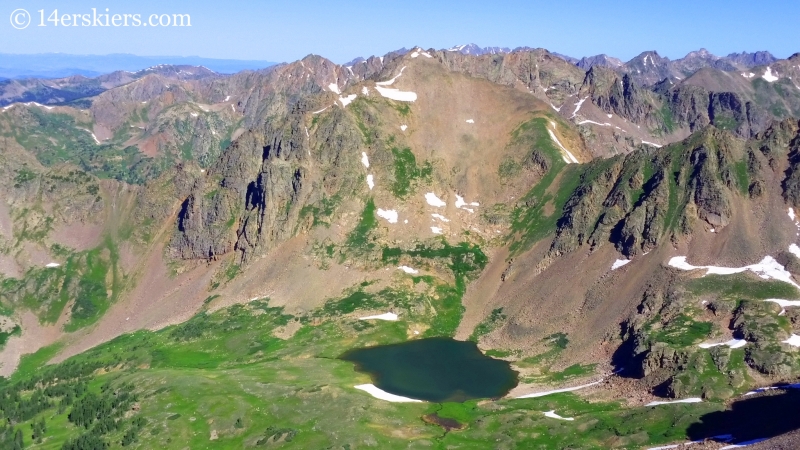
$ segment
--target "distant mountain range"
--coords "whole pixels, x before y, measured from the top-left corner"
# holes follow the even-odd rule
[[[730,72],[774,63],[779,60],[768,51],[732,53],[723,57],[717,56],[702,48],[699,50],[688,53],[685,57],[674,60],[658,55],[656,51],[645,51],[627,62],[611,56],[603,54],[579,58],[553,52],[553,54],[585,70],[598,66],[611,68],[621,73],[628,73],[639,85],[652,85],[664,79],[671,77],[682,79],[691,75],[701,68],[712,68]],[[532,50],[528,47],[519,47],[512,50],[505,47],[481,47],[475,44],[468,44],[454,46],[444,51],[458,52],[467,55],[500,54]]]
[[[138,71],[153,66],[162,64],[192,66],[203,66],[215,72],[226,74],[235,73],[244,70],[256,70],[271,66],[277,63],[267,61],[223,59],[216,59],[193,56],[184,57],[178,56],[140,56],[129,54],[89,55],[76,55],[57,53],[29,54],[0,54],[0,78],[12,79],[31,78],[61,78],[76,75],[82,75],[88,77],[94,77],[116,71]]]

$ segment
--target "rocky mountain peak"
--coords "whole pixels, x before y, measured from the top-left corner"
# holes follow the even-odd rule
[[[595,66],[601,66],[606,67],[617,68],[625,64],[617,58],[611,57],[605,54],[602,54],[589,57],[584,57],[575,63],[575,65],[585,70],[589,70],[591,68]]]
[[[733,63],[739,65],[744,68],[748,68],[763,65],[768,65],[778,60],[768,51],[758,51],[751,53],[747,52],[735,53],[731,53],[725,57]]]

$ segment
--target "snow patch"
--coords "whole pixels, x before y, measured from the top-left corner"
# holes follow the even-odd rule
[[[702,343],[698,345],[701,348],[706,349],[718,346],[727,346],[733,349],[740,348],[746,345],[748,341],[741,339],[733,339],[728,341],[720,343]]]
[[[745,441],[735,444],[725,446],[720,448],[719,450],[728,450],[732,449],[745,447],[751,445],[762,442],[767,440],[767,438],[757,438],[759,439],[748,440],[750,441]]]
[[[522,396],[516,397],[517,399],[528,398],[536,398],[557,393],[570,392],[578,390],[595,385],[603,382],[602,379],[595,382],[589,383],[584,385],[567,388],[558,389],[554,390],[528,394]]]
[[[588,97],[588,96],[581,99],[580,98],[578,102],[574,104],[576,107],[572,114],[571,118],[574,118],[580,109],[582,105]]]
[[[363,95],[368,96],[369,94],[369,89],[365,86],[361,88],[363,89],[361,90]]]
[[[415,274],[419,273],[419,271],[410,267],[406,266],[401,266],[397,268],[408,274]]]
[[[335,83],[330,83],[328,87],[331,91],[337,94],[341,94],[341,93],[337,84]]]
[[[755,74],[751,72],[749,73],[742,73],[741,75],[746,78],[751,78],[755,76]]]
[[[786,340],[780,342],[785,343],[795,347],[800,347],[800,336],[795,334],[793,334]]]
[[[665,450],[677,448],[680,446],[688,446],[694,444],[702,443],[707,441],[707,439],[706,439],[698,440],[685,442],[680,444],[675,444],[649,448],[646,450]],[[726,442],[728,442],[734,438],[731,434],[726,434],[724,435],[713,436],[708,439]]]
[[[446,206],[446,202],[442,201],[441,199],[437,197],[435,193],[431,192],[425,194],[425,198],[427,203],[432,206],[437,207],[441,207]]]
[[[578,125],[582,125],[588,123],[589,123],[601,126],[609,126],[609,127],[613,126],[612,124],[605,122],[607,123],[600,123],[595,121],[589,120],[585,120],[578,122]]]
[[[418,50],[414,49],[416,50],[410,54],[411,58],[416,58],[419,56],[424,56],[428,58],[432,58],[432,56],[428,53],[420,49]]]
[[[38,103],[36,102],[28,102],[24,104],[27,106],[31,106],[31,105],[47,109],[47,110],[51,110],[55,107],[50,106],[46,106]]]
[[[767,391],[778,389],[800,389],[800,383],[796,383],[794,384],[788,384],[775,386],[771,386],[759,388],[748,392],[743,395],[748,396]]]
[[[468,119],[467,118],[466,123],[473,124],[474,124],[474,120],[472,119]]]
[[[767,67],[766,71],[765,72],[762,77],[766,81],[771,83],[776,81],[780,78],[777,75],[777,73],[773,74],[772,71],[771,67]]]
[[[56,268],[60,266],[60,264],[58,263],[53,262],[49,263],[44,267],[49,268]]]
[[[374,83],[378,86],[388,86],[394,83],[395,80],[402,75],[403,72],[406,67],[404,66],[396,76],[389,80],[381,82]]]
[[[80,129],[87,132],[88,134],[89,132],[95,141],[99,146],[101,143],[93,132],[87,129],[81,128]]]
[[[391,402],[421,402],[421,400],[413,399],[392,394],[389,393],[377,387],[372,384],[365,384],[361,385],[354,386],[355,388],[366,392],[373,396],[373,397]]]
[[[438,227],[430,227],[432,232],[435,234],[442,234],[442,229]]]
[[[617,259],[612,265],[611,270],[615,270],[626,265],[627,264],[631,262],[631,260],[627,259]]]
[[[800,258],[800,247],[799,247],[795,244],[791,244],[788,249],[790,253],[791,253],[797,257]]]
[[[783,308],[789,307],[800,306],[800,300],[796,300],[774,299],[766,299],[763,301],[768,302],[776,303]]]
[[[330,106],[326,106],[326,107],[320,110],[312,112],[312,114],[318,114],[323,112]]]
[[[552,130],[548,129],[548,132],[551,138],[567,155],[562,155],[565,162],[570,163],[579,163],[579,161],[575,158],[573,154],[563,146],[555,135]]]
[[[568,421],[574,421],[575,419],[571,417],[563,417],[555,413],[555,409],[550,411],[544,412],[544,414],[546,417],[563,420]]]
[[[459,195],[455,193],[456,199],[455,206],[456,208],[465,210],[471,213],[474,213],[474,209],[466,207],[469,206],[476,206],[474,207],[480,206],[478,202],[474,202],[468,203]]]
[[[663,146],[655,143],[654,143],[642,140],[642,144],[649,145],[657,148],[661,148]]]
[[[198,117],[198,114],[196,113],[191,113],[190,115],[193,117]]]
[[[401,131],[405,131],[407,129],[407,125],[401,125],[400,127]]]
[[[383,97],[399,101],[414,102],[417,98],[417,93],[410,91],[401,91],[397,89],[387,88],[376,86],[375,90],[376,89]]]
[[[391,313],[386,313],[378,315],[367,316],[359,318],[359,320],[377,320],[394,321],[398,320],[398,315],[390,312]]]
[[[397,223],[398,219],[398,212],[395,210],[388,210],[378,209],[377,211],[377,215],[385,219],[390,223],[393,223],[391,224]]]
[[[342,103],[343,107],[345,107],[353,101],[357,96],[357,94],[351,94],[345,97],[340,96],[338,100]]]
[[[685,256],[681,256],[671,258],[668,263],[669,266],[684,270],[706,269],[706,274],[728,275],[742,272],[750,270],[765,279],[774,279],[788,283],[800,289],[800,285],[794,282],[790,273],[771,256],[766,256],[763,260],[758,263],[739,268],[731,268],[712,266],[694,266],[688,263]]]
[[[695,398],[689,398],[680,400],[670,401],[658,401],[650,402],[644,406],[655,406],[668,404],[685,403],[697,403],[702,402],[702,398],[693,397]]]
[[[372,174],[368,174],[366,179],[369,189],[371,190],[374,188],[375,184],[374,182],[374,178]]]
[[[370,166],[368,157],[366,153],[367,152],[362,152],[361,163],[367,168],[371,167]]]
[[[439,214],[433,213],[435,214],[431,214],[432,217],[436,219],[440,220],[444,222],[448,222],[451,221],[444,216]]]

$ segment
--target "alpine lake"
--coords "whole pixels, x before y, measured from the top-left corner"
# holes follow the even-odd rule
[[[518,373],[511,369],[509,362],[488,357],[480,351],[475,343],[459,341],[448,338],[427,338],[395,344],[355,349],[345,352],[340,358],[355,364],[356,370],[370,375],[375,386],[392,394],[432,402],[461,402],[473,399],[502,397],[518,384]]]

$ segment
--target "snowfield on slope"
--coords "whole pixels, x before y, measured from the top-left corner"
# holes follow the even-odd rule
[[[394,313],[384,313],[384,314],[361,317],[360,316],[359,320],[378,320],[393,321],[397,321],[398,319],[398,315]]]
[[[744,347],[747,343],[747,341],[742,339],[733,339],[728,341],[720,343],[702,343],[698,345],[701,348],[706,349],[718,346],[727,346],[733,349]]]
[[[569,421],[574,421],[575,419],[571,417],[563,417],[555,413],[555,410],[551,410],[543,413],[546,417],[562,420]]]
[[[654,401],[647,404],[644,406],[655,406],[672,404],[683,403],[697,403],[702,402],[702,398],[693,397],[695,398],[689,398],[680,400],[668,401]]]
[[[397,223],[398,219],[398,212],[395,210],[388,210],[378,209],[377,211],[377,215],[385,219],[390,223],[393,223],[391,224]]]
[[[436,196],[436,194],[432,192],[430,192],[425,194],[425,198],[427,203],[431,206],[438,207],[442,207],[446,206],[446,202],[445,202]]]
[[[552,130],[548,129],[548,132],[551,138],[567,155],[562,155],[562,157],[566,163],[579,163],[579,162],[570,151],[565,148],[557,138]]]
[[[564,388],[548,391],[539,392],[520,396],[516,397],[517,399],[532,398],[536,398],[553,394],[568,392],[571,392],[602,383],[605,379],[602,379],[595,382],[569,388]]]
[[[354,386],[354,388],[364,391],[368,393],[374,397],[379,399],[391,402],[422,402],[421,400],[413,399],[406,397],[404,397],[389,393],[377,387],[372,384],[365,384],[361,385]]]
[[[615,270],[626,265],[627,264],[631,262],[631,260],[625,259],[617,259],[612,265],[611,270]]]
[[[357,94],[351,94],[345,97],[340,96],[338,100],[342,103],[343,107],[345,107],[357,98]]]
[[[774,279],[788,283],[800,289],[800,286],[792,280],[791,275],[783,266],[770,256],[766,256],[761,262],[754,264],[738,268],[733,268],[714,266],[693,266],[686,261],[687,256],[678,256],[670,259],[667,265],[683,270],[687,270],[706,269],[705,275],[717,274],[718,275],[729,275],[744,272],[749,270],[755,273],[764,279]]]
[[[773,74],[772,71],[771,67],[767,67],[765,72],[762,77],[766,81],[771,83],[776,81],[780,78],[776,75],[778,74]]]
[[[383,97],[388,98],[394,100],[408,102],[413,102],[417,100],[417,93],[410,91],[401,91],[398,89],[386,88],[379,86],[374,87]]]
[[[403,72],[406,67],[404,65],[396,76],[389,80],[381,82],[374,83],[378,86],[388,86],[393,84],[395,80],[401,76]]]

